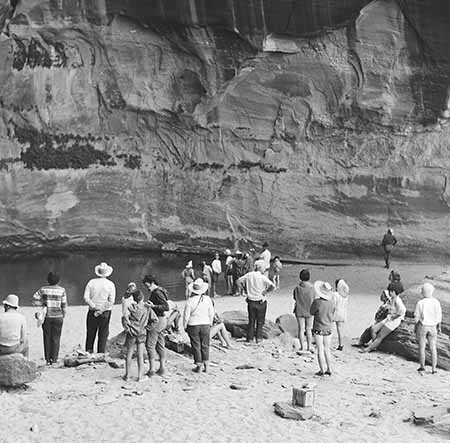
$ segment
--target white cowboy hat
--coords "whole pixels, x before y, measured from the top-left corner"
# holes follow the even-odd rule
[[[188,285],[188,288],[191,293],[195,294],[200,295],[204,294],[207,290],[209,286],[207,282],[200,278],[198,278],[193,282]]]
[[[331,286],[330,283],[317,280],[314,284],[314,289],[317,296],[323,299],[327,300],[331,300],[333,296],[333,291]]]
[[[95,267],[95,274],[100,277],[107,277],[111,275],[113,271],[113,268],[106,263],[104,262],[103,262],[96,266]]]
[[[18,308],[19,306],[19,299],[17,295],[13,294],[9,294],[3,302],[3,305],[7,305],[14,308]]]
[[[186,268],[192,268],[193,266],[192,260],[191,260],[186,264]]]

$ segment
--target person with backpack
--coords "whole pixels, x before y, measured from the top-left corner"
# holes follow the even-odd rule
[[[161,376],[165,374],[165,340],[164,331],[168,322],[164,312],[169,311],[168,297],[167,290],[158,285],[156,278],[152,275],[146,275],[143,280],[143,284],[146,286],[150,293],[149,298],[145,304],[152,309],[158,318],[157,321],[147,323],[146,349],[148,354],[149,362],[149,369],[146,375],[150,377],[155,374],[155,365],[156,355],[159,355],[160,365],[159,369],[156,373]]]

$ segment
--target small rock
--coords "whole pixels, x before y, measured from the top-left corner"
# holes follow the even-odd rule
[[[95,384],[105,384],[103,385],[109,384],[109,381],[107,380],[97,380],[96,379]]]
[[[290,403],[284,402],[277,402],[273,404],[275,413],[283,418],[297,420],[307,420],[313,417],[314,412],[312,407],[293,407]]]
[[[247,364],[242,364],[244,365],[240,365],[235,368],[235,369],[240,370],[255,369],[255,366],[254,366]]]
[[[230,384],[230,389],[235,390],[244,390],[248,389],[248,387],[243,385],[235,384]]]

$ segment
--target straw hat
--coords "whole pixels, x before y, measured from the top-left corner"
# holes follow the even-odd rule
[[[195,294],[200,295],[204,294],[207,290],[209,286],[207,282],[200,278],[198,278],[193,282],[188,285],[188,288],[191,293]]]
[[[6,305],[14,308],[18,308],[19,306],[19,299],[17,295],[13,294],[9,294],[3,302],[3,305]]]
[[[95,274],[99,277],[107,277],[111,275],[113,271],[113,268],[106,263],[104,262],[103,262],[96,266],[95,267]]]
[[[323,299],[327,300],[331,300],[333,296],[333,291],[331,286],[330,283],[317,280],[314,284],[314,289],[317,296]]]

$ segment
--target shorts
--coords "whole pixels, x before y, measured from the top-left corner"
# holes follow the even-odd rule
[[[328,336],[332,334],[332,331],[330,330],[321,331],[319,330],[312,330],[312,335],[315,335]]]
[[[436,326],[426,326],[419,323],[417,326],[416,335],[417,339],[421,338],[436,337],[437,337],[437,330]]]
[[[131,346],[136,343],[136,344],[140,344],[145,342],[146,340],[146,334],[141,334],[137,336],[132,336],[132,335],[128,333],[126,334],[125,345],[126,347]]]

